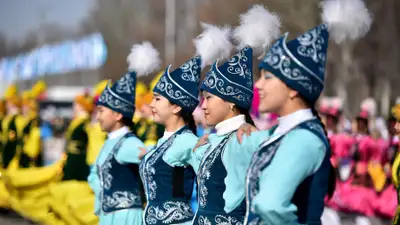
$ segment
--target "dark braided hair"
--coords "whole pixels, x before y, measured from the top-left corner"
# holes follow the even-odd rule
[[[249,110],[248,110],[244,108],[239,106],[235,106],[239,112],[239,113],[244,115],[245,117],[245,119],[246,123],[250,124],[255,127],[256,127],[254,122],[250,114]]]
[[[329,180],[328,189],[328,197],[329,199],[332,198],[334,192],[336,187],[336,170],[331,163],[332,162],[329,162],[330,166]],[[312,112],[317,118],[320,122],[321,120],[321,124],[324,130],[324,132],[327,138],[328,138],[328,136],[325,125],[322,122],[318,112],[314,106],[311,107]],[[330,144],[328,139],[328,144],[330,149]]]
[[[121,121],[122,124],[128,127],[131,132],[136,136],[137,135],[136,132],[136,127],[134,123],[131,118],[123,117]]]
[[[185,123],[193,133],[194,134],[196,135],[197,131],[197,127],[194,120],[192,113],[182,109],[179,114],[179,116],[183,119]]]

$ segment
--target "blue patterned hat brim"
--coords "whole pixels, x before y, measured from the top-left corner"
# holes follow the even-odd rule
[[[120,97],[110,89],[110,84],[108,84],[99,98],[99,99],[96,104],[97,105],[101,105],[121,114],[126,118],[132,119],[134,115],[135,110],[135,106],[131,103],[129,103]]]
[[[198,97],[196,98],[186,90],[183,87],[173,80],[169,72],[171,65],[169,65],[160,79],[153,89],[153,92],[161,95],[169,100],[170,102],[179,106],[185,111],[192,112],[195,110],[199,103]]]
[[[217,96],[222,99],[229,102],[233,103],[238,106],[248,110],[252,107],[251,106],[253,96],[253,92],[242,86],[228,80],[218,69],[217,63],[215,63],[212,68],[208,73],[205,79],[202,83],[200,89],[201,91],[205,91]],[[231,86],[225,86],[225,82],[233,84]]]
[[[263,69],[270,72],[284,82],[286,85],[295,90],[310,103],[313,104],[317,101],[324,87],[323,81],[311,71],[307,68],[297,59],[293,55],[287,47],[286,42],[287,34],[286,34],[274,44],[263,59],[259,64],[259,69]]]

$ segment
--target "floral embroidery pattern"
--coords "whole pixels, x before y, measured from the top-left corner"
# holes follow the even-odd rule
[[[211,149],[211,145],[207,148],[206,154],[199,167],[198,178],[198,188],[199,192],[198,197],[199,201],[199,205],[203,208],[206,206],[207,202],[208,190],[205,183],[211,176],[211,174],[210,170],[216,159],[221,156],[221,153],[224,149],[226,144],[229,140],[233,133],[233,132],[229,134],[218,144],[214,150]]]
[[[104,189],[109,190],[111,187],[112,182],[113,178],[113,177],[110,172],[110,171],[112,167],[112,163],[108,160],[103,164],[101,171],[102,171],[103,185]]]
[[[198,223],[200,225],[211,225],[211,223],[208,219],[208,218],[203,216],[199,216]]]
[[[224,76],[218,76],[214,70],[211,70],[203,82],[204,85],[211,89],[215,89],[216,90],[221,94],[225,96],[230,96],[240,101],[245,102],[251,102],[252,98],[252,91],[247,91],[234,83],[227,81]]]
[[[160,91],[165,93],[171,98],[182,103],[183,105],[190,106],[197,106],[198,104],[198,99],[195,99],[192,97],[183,92],[180,88],[178,88],[171,82],[167,79],[167,76],[162,76],[156,86],[156,88]]]
[[[157,185],[154,179],[154,175],[156,174],[156,170],[154,167],[154,165],[157,161],[166,151],[172,144],[175,139],[176,135],[177,137],[177,132],[176,132],[163,143],[158,148],[156,147],[151,150],[151,152],[154,151],[152,155],[148,158],[146,160],[142,160],[141,164],[140,165],[140,174],[143,181],[145,187],[145,191],[147,195],[149,200],[154,200],[156,197],[157,191],[156,193],[157,187]],[[190,131],[185,130],[181,133],[189,132]]]
[[[110,208],[123,209],[128,208],[134,205],[140,205],[141,203],[140,195],[138,194],[136,195],[132,193],[125,191],[116,191],[110,196],[105,196],[104,200],[103,201],[103,207],[104,211],[108,211],[106,210]]]
[[[116,91],[119,93],[125,93],[130,94],[134,93],[135,89],[135,81],[134,77],[127,73],[117,82]]]
[[[254,154],[246,176],[246,207],[247,205],[245,224],[252,225],[264,225],[264,223],[259,216],[255,216],[250,218],[249,214],[255,214],[255,210],[251,203],[251,199],[254,199],[259,192],[259,182],[262,171],[269,165],[273,158],[281,143],[281,141],[284,136],[284,135],[278,138],[270,143],[267,141],[260,145],[260,149],[257,150]],[[309,129],[314,130],[318,132],[323,132],[320,134],[324,134],[324,131],[320,124],[316,123],[314,119],[303,123],[298,126],[304,126]],[[296,130],[296,127],[292,128]]]
[[[261,145],[261,149],[257,150],[253,156],[252,161],[250,165],[247,173],[246,184],[247,190],[246,195],[247,202],[246,219],[245,224],[261,224],[259,217],[254,217],[251,221],[247,221],[250,213],[254,214],[255,212],[254,207],[250,207],[251,203],[249,201],[257,195],[259,191],[259,181],[262,171],[271,161],[275,153],[279,147],[281,138],[265,146]]]
[[[146,217],[145,219],[147,224],[155,224],[159,221],[162,221],[162,223],[167,224],[171,224],[172,222],[181,220],[193,217],[193,213],[190,205],[187,204],[183,202],[168,201],[164,203],[163,202],[162,208],[158,207],[154,207],[152,206],[148,208],[147,207]]]
[[[305,33],[296,39],[299,41],[300,45],[297,49],[298,54],[299,54],[304,57],[311,58],[314,62],[319,64],[319,70],[323,73],[325,69],[324,67],[326,59],[326,53],[322,52],[325,48],[324,49],[324,45],[326,45],[325,40],[321,35],[322,30],[326,30],[328,26],[324,25],[316,27],[316,28],[310,31]]]
[[[303,74],[299,68],[285,52],[283,48],[280,39],[280,41],[276,42],[272,48],[268,52],[264,57],[263,61],[268,64],[275,69],[279,70],[280,73],[288,79],[298,81],[298,83],[302,85],[304,89],[305,89],[311,93],[312,91],[312,82],[308,76]]]
[[[193,82],[197,83],[199,80],[199,76],[198,72],[200,68],[200,64],[199,66],[197,63],[198,58],[196,57],[197,58],[193,58],[182,65],[180,68],[182,70],[182,74],[181,76],[184,81]]]
[[[119,109],[125,112],[129,112],[134,110],[131,104],[129,104],[126,102],[122,100],[114,94],[112,92],[108,86],[104,89],[104,90],[98,101],[101,103],[104,103],[112,108]]]
[[[97,160],[96,165],[98,169],[98,175],[100,179],[101,187],[101,206],[104,212],[112,211],[120,209],[132,208],[130,207],[141,205],[141,200],[140,195],[138,190],[132,189],[132,191],[116,190],[112,189],[114,176],[113,178],[112,172],[113,166],[121,167],[121,165],[118,165],[115,159],[115,154],[120,148],[124,140],[125,140],[133,135],[131,133],[127,133],[116,143],[111,152],[107,157],[104,163],[101,166]]]
[[[238,75],[246,80],[246,84],[248,87],[252,87],[252,79],[251,68],[249,68],[247,63],[249,59],[248,58],[245,54],[245,53],[249,48],[250,47],[245,47],[245,48],[228,60],[228,65],[227,72],[232,75]]]
[[[216,215],[214,219],[214,223],[211,223],[209,219],[207,217],[203,216],[199,216],[198,220],[198,224],[201,225],[210,225],[214,224],[221,225],[243,225],[243,223],[237,220],[239,219],[230,216]]]

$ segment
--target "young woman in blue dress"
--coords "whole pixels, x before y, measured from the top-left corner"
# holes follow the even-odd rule
[[[371,24],[371,19],[368,11],[361,0],[346,1],[336,0],[323,2],[323,19],[324,23],[308,31],[295,39],[288,41],[288,32],[284,35],[269,49],[259,65],[261,76],[255,85],[259,92],[260,97],[259,112],[272,112],[280,115],[278,125],[269,130],[266,139],[254,154],[246,175],[246,192],[247,208],[245,224],[321,224],[321,218],[324,208],[324,200],[327,194],[332,197],[335,186],[335,173],[330,161],[330,147],[326,132],[315,109],[315,105],[324,88],[325,66],[327,54],[329,35],[339,42],[349,38],[353,39],[366,34]],[[239,137],[250,128],[243,126],[238,134]],[[258,132],[252,132],[250,138]]]
[[[156,69],[160,65],[159,54],[148,41],[142,44],[133,46],[131,54],[128,57],[129,71],[115,83],[112,85],[109,83],[100,96],[97,103],[97,113],[96,117],[103,131],[108,132],[108,137],[103,146],[90,173],[88,180],[90,186],[95,194],[95,214],[99,216],[99,220],[100,224],[115,225],[142,225],[143,205],[142,197],[143,189],[139,174],[139,167],[141,150],[139,149],[145,145],[132,133],[133,125],[132,121],[135,109],[135,93],[137,76],[145,75],[150,73]]]

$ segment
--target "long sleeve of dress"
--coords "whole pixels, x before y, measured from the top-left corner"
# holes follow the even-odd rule
[[[194,151],[192,149],[190,157],[188,161],[188,164],[190,164],[196,173],[197,174],[200,164],[207,150],[211,145],[210,143],[207,143],[199,147]]]
[[[98,175],[97,167],[98,166],[95,165],[91,166],[90,173],[88,177],[88,181],[89,185],[97,197],[100,193],[100,181]]]
[[[270,164],[261,174],[259,192],[253,200],[253,206],[256,212],[263,220],[267,224],[297,224],[296,207],[291,201],[297,188],[305,178],[314,173],[320,166],[326,154],[326,150],[323,142],[315,135],[308,130],[298,129],[290,132],[283,138],[281,144]]]
[[[90,173],[88,177],[88,183],[95,195],[95,214],[98,215],[99,215],[100,209],[100,204],[99,199],[101,187],[100,185],[100,181],[97,173],[97,167],[98,166],[95,165],[91,166]]]
[[[184,133],[177,136],[172,145],[166,152],[163,157],[164,161],[171,166],[181,166],[179,167],[190,165],[189,161],[191,160],[193,148],[194,148],[198,140],[198,137],[193,134],[189,133]]]
[[[269,131],[257,131],[259,132],[254,132],[249,136],[244,136],[241,144],[239,145],[235,134],[232,138],[228,143],[223,155],[223,162],[225,167],[227,171],[227,175],[224,180],[226,188],[223,194],[223,197],[225,201],[225,205],[224,209],[226,213],[233,211],[242,201],[245,197],[245,179],[248,168],[253,154],[258,148],[261,143],[266,140],[269,135]]]
[[[132,137],[125,139],[121,146],[117,152],[116,157],[115,157],[118,162],[122,164],[128,164],[132,163],[139,164],[141,160],[140,161],[139,156],[141,151],[140,148],[146,148],[142,141],[139,139],[135,137]]]

